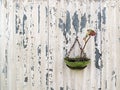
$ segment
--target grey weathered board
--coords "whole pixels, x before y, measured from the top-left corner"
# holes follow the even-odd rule
[[[120,0],[0,0],[0,90],[120,90]],[[72,70],[67,67],[64,62],[64,58],[66,54],[70,48],[76,36],[78,36],[80,40],[83,44],[82,39],[86,32],[88,28],[94,29],[97,33],[96,37],[91,38],[85,50],[89,58],[91,58],[91,62],[85,69],[81,70]],[[77,56],[79,53],[79,49],[77,44],[71,54],[71,56]]]

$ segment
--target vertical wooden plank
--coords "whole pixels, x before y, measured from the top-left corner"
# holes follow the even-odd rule
[[[3,47],[4,43],[5,42],[1,43],[0,47],[0,87],[1,85],[0,89],[2,90],[6,90],[4,89],[5,83],[5,76],[3,75],[5,75],[3,71],[4,69],[3,70],[4,66],[4,57],[3,59],[4,55],[4,45]],[[5,19],[4,14],[6,13],[0,13],[0,27],[2,30],[0,33],[1,37],[0,38],[0,42],[2,42],[4,39],[4,31],[3,28],[4,30],[3,24],[4,26],[4,20],[1,19]],[[1,12],[5,9],[4,8],[2,1],[0,1],[0,10]]]
[[[111,42],[112,46],[111,44],[112,53],[111,51],[112,55],[110,55],[111,59],[112,60],[111,65],[113,65],[113,67],[111,72],[111,76],[112,86],[113,84],[112,89],[116,89],[116,85],[117,77],[118,77],[117,72],[118,68],[116,67],[117,63],[117,59],[118,61],[117,57],[118,55],[116,51],[117,51],[117,45],[116,47],[117,42],[117,38],[118,38],[116,34],[117,32],[119,36],[119,32],[117,31],[118,29],[118,25],[117,27],[116,21],[118,23],[117,15],[118,7],[117,9],[119,2],[118,0],[117,0],[113,2],[111,2],[111,10],[115,10],[113,12],[113,14],[111,14],[113,18],[112,22],[111,23],[111,29],[110,29],[112,33],[110,34],[111,36],[111,40],[112,38]]]
[[[24,65],[22,56],[23,52],[22,53],[23,43],[22,39],[23,29],[22,25],[23,23],[23,14],[22,9],[23,11],[23,6],[21,6],[19,2],[16,1],[14,5],[15,5],[14,8],[15,8],[14,11],[15,15],[14,16],[15,23],[14,38],[14,49],[15,47],[14,52],[14,56],[16,68],[15,72],[16,76],[15,75],[16,85],[15,89],[17,90],[19,90],[23,89],[23,80],[24,82],[23,77],[23,71],[24,73],[23,67]]]
[[[120,83],[116,81],[120,81],[120,79],[117,77],[119,77],[119,73],[118,73],[120,69],[120,68],[118,68],[119,59],[118,61],[119,54],[117,53],[120,52],[120,46],[119,48],[120,44],[119,42],[120,32],[118,26],[119,28],[119,18],[118,20],[119,12],[119,7],[120,1],[118,0],[116,0],[115,4],[116,8],[115,6],[114,16],[115,14],[114,19],[114,23],[117,23],[115,25],[113,24],[114,25],[114,29],[112,29],[113,34],[111,34],[115,37],[113,38],[112,36],[113,42],[111,43],[114,43],[112,47],[113,47],[113,57],[112,55],[113,59],[113,63],[114,65],[112,73],[112,78],[111,79],[113,87],[111,88],[117,90],[119,86],[120,85],[117,83]]]
[[[1,81],[1,73],[2,75],[1,70],[2,65],[1,67],[1,61],[0,62],[0,90],[2,86],[1,85],[2,84]],[[2,55],[1,47],[0,45],[0,58],[1,56],[2,58],[1,53]],[[0,43],[2,40],[1,41],[2,33],[0,33]],[[2,15],[0,13],[0,26],[1,24],[1,17]],[[1,0],[0,1],[0,12],[1,10],[1,3],[2,5]],[[3,59],[1,58],[0,59],[1,60]],[[1,29],[1,25],[0,27]]]
[[[102,38],[102,58],[101,56],[102,62],[102,66],[103,64],[102,71],[102,89],[108,90],[107,89],[107,85],[108,83],[106,78],[107,74],[106,75],[107,69],[106,70],[107,66],[107,56],[108,58],[107,54],[108,56],[107,49],[109,49],[104,46],[107,46],[108,48],[107,42],[108,44],[107,39],[108,34],[109,33],[105,32],[110,30],[107,30],[107,24],[106,26],[107,22],[107,18],[108,20],[107,14],[107,10],[108,6],[107,8],[107,2],[102,2],[101,9],[101,24]]]
[[[96,68],[94,72],[95,72],[95,78],[96,76],[95,81],[96,85],[96,89],[101,90],[102,84],[101,85],[102,79],[102,58],[101,60],[102,54],[102,50],[101,52],[102,48],[102,41],[101,43],[102,38],[101,23],[101,9],[102,1],[101,0],[96,2],[95,2],[97,6],[97,8],[95,12],[96,18],[94,18],[95,22],[93,24],[97,26],[95,26],[97,34],[98,35],[96,35],[94,40],[95,42],[95,61],[94,65],[95,63],[95,68]]]
[[[56,45],[55,41],[56,39],[56,34],[55,36],[56,32],[56,24],[57,26],[56,19],[56,9],[57,11],[56,6],[56,0],[51,0],[53,1],[49,0],[48,0],[49,6],[48,13],[49,11],[49,20],[48,24],[49,28],[49,33],[48,31],[49,35],[49,54],[48,69],[48,81],[49,79],[48,85],[49,85],[47,90],[56,90],[56,86],[55,88],[56,83],[54,82],[56,82],[55,77],[55,72],[56,68],[55,70],[56,58],[56,51],[55,53]]]
[[[0,47],[0,89],[2,89],[2,55],[1,44]],[[2,17],[2,14],[0,14],[0,27],[2,30],[2,19],[1,21]],[[0,42],[2,42],[2,32],[4,31],[1,31],[0,34]],[[0,11],[2,11],[2,1],[0,0]]]
[[[49,62],[48,64],[49,60],[49,31],[48,33],[49,29],[48,26],[49,20],[49,16],[48,18],[49,13],[48,2],[46,1],[43,2],[42,0],[38,5],[37,8],[38,12],[37,16],[38,14],[38,18],[36,19],[38,24],[37,25],[37,31],[34,32],[38,33],[35,35],[38,35],[34,37],[36,37],[37,56],[38,68],[37,70],[39,71],[35,71],[39,74],[36,75],[36,79],[39,81],[37,81],[38,83],[38,90],[40,89],[44,90],[48,90],[49,86],[49,79],[48,75],[49,67]]]
[[[42,74],[42,80],[41,78],[42,84],[40,85],[44,88],[42,89],[49,90],[49,1],[43,1],[43,5],[42,3],[41,7],[40,11],[41,10],[40,16],[41,14],[41,19],[40,24],[41,22],[40,26],[41,34],[41,41],[42,45],[41,50],[44,52],[42,53],[41,51],[41,58],[42,56],[41,61],[41,69],[42,67],[41,71],[44,71],[40,74]],[[41,33],[44,32],[44,34]],[[45,40],[43,38],[44,36]],[[42,48],[43,46],[43,50]],[[43,22],[44,20],[44,23]],[[44,25],[44,28],[43,26]]]
[[[29,82],[28,82],[30,79],[29,74],[30,68],[29,64],[30,60],[31,57],[26,57],[29,56],[29,53],[26,53],[29,51],[30,52],[28,43],[29,44],[30,44],[29,41],[29,35],[30,31],[27,29],[30,27],[30,23],[28,18],[30,18],[29,14],[28,13],[29,10],[28,10],[26,5],[22,5],[21,3],[17,2],[15,2],[15,30],[14,34],[15,38],[14,40],[15,48],[14,55],[16,62],[16,89],[19,90],[23,89],[25,90],[30,88],[31,86]]]
[[[93,88],[93,90],[97,89],[96,80],[92,79],[95,78],[97,75],[95,73],[96,70],[94,60],[95,62],[95,53],[94,55],[95,50],[94,49],[95,47],[94,42],[95,44],[94,39],[94,37],[92,37],[89,41],[85,51],[86,51],[87,56],[91,59],[91,61],[90,66],[89,64],[87,68],[84,72],[83,87],[83,89],[88,89],[92,90]],[[94,28],[96,28],[95,24],[97,17],[96,12],[95,12],[98,8],[98,3],[93,1],[86,1],[86,7],[85,5],[86,8],[84,13],[86,14],[86,21],[87,19],[86,25],[86,29],[92,28],[90,29],[92,29],[96,31],[96,29]],[[84,86],[88,84],[88,87]],[[82,22],[83,22],[82,18],[81,21]],[[85,29],[85,34],[86,32],[86,31]],[[85,16],[84,17],[85,19]]]
[[[4,90],[8,89],[10,90],[14,90],[13,87],[14,89],[14,84],[12,84],[12,82],[14,83],[14,81],[12,81],[13,77],[11,76],[14,74],[12,74],[14,70],[14,66],[12,64],[14,63],[13,56],[13,50],[11,50],[11,48],[13,49],[13,22],[12,24],[13,18],[10,17],[13,16],[13,5],[11,1],[9,1],[5,0],[3,3],[1,0],[1,4],[4,5],[0,8],[2,8],[1,11],[2,12],[4,13],[1,13],[1,22],[2,20],[1,24],[2,34],[1,33],[2,39],[1,37],[1,42],[3,42],[2,46],[1,47],[2,52],[1,53],[2,57],[1,55],[1,65],[2,63],[3,67],[1,67],[1,89]],[[3,74],[4,73],[6,79],[4,79]],[[4,67],[4,62],[6,63]],[[5,43],[4,41],[5,39]],[[3,45],[3,49],[2,47]]]
[[[120,69],[119,65],[120,61],[118,58],[120,58],[120,54],[119,56],[120,50],[120,17],[119,19],[120,11],[120,1],[118,0],[117,5],[116,18],[116,27],[117,25],[116,29],[116,33],[115,31],[116,35],[115,33],[116,37],[116,47],[115,45],[116,49],[116,68],[114,68],[118,70],[116,70],[116,74],[115,83],[114,83],[116,87],[116,90],[118,90],[120,87],[120,83],[119,85],[120,81]]]
[[[85,35],[87,31],[87,29],[92,28],[90,29],[94,29],[94,25],[91,24],[92,19],[93,21],[92,17],[93,15],[95,19],[96,17],[94,13],[96,13],[91,9],[93,8],[92,4],[94,4],[94,7],[98,8],[97,7],[96,3],[97,5],[97,3],[89,1],[90,0],[84,0],[86,1],[82,2],[81,7],[81,12],[80,25],[80,29],[81,35],[80,33],[81,37],[82,45],[84,44],[83,39],[83,38]],[[92,71],[91,73],[91,68],[90,68],[93,63],[94,58],[91,57],[94,52],[91,52],[92,51],[94,50],[89,47],[94,47],[94,45],[89,42],[93,41],[93,38],[91,38],[88,43],[85,49],[85,54],[86,52],[87,57],[91,59],[91,64],[88,65],[83,71],[83,83],[80,83],[84,85],[82,85],[82,89],[85,90],[90,89],[91,90],[91,75]],[[89,53],[90,51],[91,53]],[[93,80],[92,82],[94,82]],[[87,88],[86,86],[87,84]]]
[[[56,20],[55,35],[55,42],[56,46],[55,48],[55,52],[57,52],[60,54],[55,53],[55,63],[56,61],[55,66],[56,69],[55,72],[56,75],[55,76],[56,90],[62,90],[66,89],[66,83],[67,85],[66,79],[67,75],[64,74],[68,72],[66,72],[64,71],[66,67],[64,63],[64,57],[66,53],[65,44],[66,46],[66,39],[67,39],[65,31],[66,15],[66,9],[63,9],[66,7],[65,2],[64,0],[61,1],[57,1],[56,4],[56,14],[55,12]]]
[[[60,12],[59,17],[59,27],[58,31],[59,29],[63,35],[59,36],[64,38],[60,38],[60,41],[63,41],[60,43],[64,45],[62,47],[58,47],[64,50],[61,52],[64,54],[60,56],[62,57],[61,60],[62,60],[61,64],[64,64],[64,65],[65,66],[59,65],[63,67],[63,77],[62,75],[63,79],[63,87],[60,87],[61,90],[64,89],[68,90],[68,89],[72,88],[71,89],[75,87],[71,87],[75,85],[73,84],[69,81],[74,80],[73,77],[75,75],[71,75],[74,73],[65,65],[64,61],[64,58],[66,54],[66,50],[68,52],[69,47],[70,49],[70,43],[73,43],[74,38],[71,38],[71,35],[76,31],[70,31],[72,30],[71,27],[72,29],[71,25],[72,15],[74,11],[75,10],[71,8],[72,6],[71,1],[69,1],[63,0],[65,1],[60,1],[60,5],[63,6],[59,9],[57,10],[61,10],[58,12]],[[60,64],[60,61],[56,60],[59,62],[56,62]],[[75,37],[74,35],[76,34],[72,35]]]
[[[108,6],[106,12],[107,10],[107,22],[106,20],[107,24],[107,30],[105,31],[106,35],[105,33],[106,39],[105,37],[106,41],[106,44],[108,45],[105,45],[107,49],[106,54],[107,55],[106,60],[106,89],[108,90],[112,88],[113,88],[112,81],[111,82],[112,74],[113,70],[114,72],[114,62],[113,59],[114,58],[113,54],[114,56],[113,51],[115,54],[113,47],[113,43],[112,45],[113,41],[112,37],[114,37],[114,32],[111,31],[114,30],[115,26],[114,28],[113,24],[115,21],[114,22],[115,19],[114,14],[115,16],[114,10],[115,12],[115,8],[114,8],[110,5],[115,4],[113,2],[109,2]],[[112,17],[114,19],[109,19]],[[111,10],[111,12],[108,11]],[[111,51],[112,49],[112,53]]]
[[[33,3],[34,4],[30,4],[29,8],[31,8],[30,13],[30,27],[31,25],[30,29],[31,37],[30,35],[31,39],[30,38],[31,48],[30,46],[31,55],[29,56],[33,56],[31,58],[30,65],[31,79],[31,84],[32,88],[30,89],[34,90],[38,90],[37,85],[37,81],[36,83],[37,79],[37,68],[38,62],[36,62],[37,58],[37,45],[38,47],[37,41],[38,41],[36,36],[37,36],[38,31],[37,33],[38,29],[38,24],[37,20],[38,14],[37,15],[38,11],[38,5],[36,5]]]
[[[117,63],[116,63],[117,61],[116,56],[117,58],[116,48],[113,47],[116,47],[117,37],[116,38],[116,33],[118,28],[116,27],[118,27],[116,23],[115,25],[117,17],[117,15],[116,14],[118,9],[117,6],[117,2],[118,4],[117,0],[116,1],[110,2],[106,2],[106,23],[105,27],[103,22],[103,29],[102,27],[103,35],[103,41],[102,39],[103,43],[102,42],[103,48],[102,47],[103,52],[103,56],[102,57],[104,61],[103,62],[103,80],[102,84],[104,89],[109,90],[109,89],[112,90],[116,90],[117,73],[118,68],[116,68]],[[104,11],[104,8],[103,9]]]
[[[14,54],[13,56],[14,48],[14,43],[13,45],[14,41],[14,38],[13,40],[14,36],[14,29],[15,31],[14,24],[15,26],[14,21],[14,6],[12,5],[14,5],[12,1],[7,1],[8,16],[9,21],[8,22],[8,26],[7,24],[9,32],[8,35],[9,35],[8,39],[9,37],[8,51],[8,89],[11,90],[15,90],[15,84],[16,86],[15,77],[15,73],[16,75],[15,70],[16,66],[15,65]]]
[[[62,12],[60,16],[62,17],[59,17],[59,29],[60,27],[62,34],[63,32],[63,36],[62,37],[64,36],[63,40],[62,44],[63,42],[64,47],[60,47],[65,49],[62,50],[64,50],[63,53],[64,51],[64,56],[61,57],[64,57],[60,59],[64,60],[62,59],[65,57],[66,51],[70,46],[70,43],[72,42],[68,42],[70,38],[74,40],[74,38],[71,38],[70,34],[69,36],[71,25],[71,14],[69,10],[71,9],[72,12],[72,9],[70,8],[71,4],[71,1],[61,1],[61,6],[64,6],[60,8],[64,10],[61,10]],[[60,89],[66,89],[67,90],[71,88],[71,89],[75,87],[71,87],[75,85],[70,82],[70,81],[75,79],[71,78],[73,77],[72,72],[68,67],[66,67],[65,63],[64,65],[63,72],[63,76],[64,82],[63,80],[64,87],[60,87]],[[57,63],[61,62],[57,60]],[[60,39],[62,42],[62,38]],[[68,8],[67,6],[68,4]],[[73,33],[72,31],[71,33]],[[63,62],[64,64],[64,61]]]
[[[7,90],[9,88],[8,85],[8,58],[9,54],[8,56],[9,41],[10,33],[8,28],[9,18],[9,13],[6,7],[5,7],[3,2],[1,0],[1,12],[5,11],[3,12],[5,13],[1,13],[1,27],[0,25],[1,29],[1,42],[2,42],[0,46],[1,48],[0,47],[1,53],[1,60],[0,58],[1,62],[1,85],[0,89],[3,90]]]
[[[35,67],[36,69],[35,65],[36,55],[37,51],[36,53],[36,47],[35,49],[36,42],[34,41],[36,41],[34,36],[36,35],[35,30],[36,32],[35,25],[36,27],[36,23],[33,22],[37,19],[35,18],[36,16],[35,12],[36,13],[34,10],[35,7],[33,7],[33,4],[27,3],[24,7],[25,11],[24,15],[26,16],[25,27],[26,27],[25,31],[26,31],[25,35],[26,37],[24,41],[25,41],[26,49],[26,55],[25,57],[27,61],[24,62],[24,64],[26,67],[26,72],[24,76],[24,81],[26,88],[23,88],[26,90],[31,89],[31,90],[35,89],[35,83],[36,85],[35,80]],[[34,19],[33,21],[33,16],[35,16]],[[27,79],[28,77],[28,81]]]

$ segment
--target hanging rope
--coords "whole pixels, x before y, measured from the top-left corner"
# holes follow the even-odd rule
[[[76,43],[77,42],[78,42],[79,48],[82,52],[83,51],[82,46],[79,41],[78,39],[78,35],[75,39],[75,40],[68,53],[67,52],[67,56],[68,58],[70,54],[74,47]]]

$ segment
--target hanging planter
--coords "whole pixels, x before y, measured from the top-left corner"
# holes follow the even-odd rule
[[[66,64],[69,68],[74,69],[83,69],[90,63],[90,59],[82,57],[78,57],[74,58],[67,57],[65,58],[64,59]]]
[[[67,54],[67,55],[64,59],[65,62],[68,67],[72,69],[84,69],[86,66],[87,68],[87,66],[90,62],[90,60],[86,55],[84,52],[84,50],[88,41],[91,37],[91,36],[95,36],[96,34],[93,30],[89,29],[86,31],[88,31],[86,35],[83,39],[85,42],[83,46],[83,48],[79,41],[77,36],[71,48],[70,49],[70,50]],[[71,57],[73,58],[69,57],[72,50],[76,43],[77,42],[78,42],[79,48],[81,52],[80,51],[80,56],[76,57]]]

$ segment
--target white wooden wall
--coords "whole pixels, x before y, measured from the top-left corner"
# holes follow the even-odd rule
[[[120,90],[120,0],[0,0],[0,90]],[[83,70],[72,70],[67,67],[64,62],[64,58],[66,53],[70,48],[77,34],[81,39],[85,35],[86,31],[89,27],[93,29],[98,33],[96,37],[91,38],[85,50],[89,58],[91,58],[91,63]],[[79,53],[77,45],[71,54],[76,55]]]

